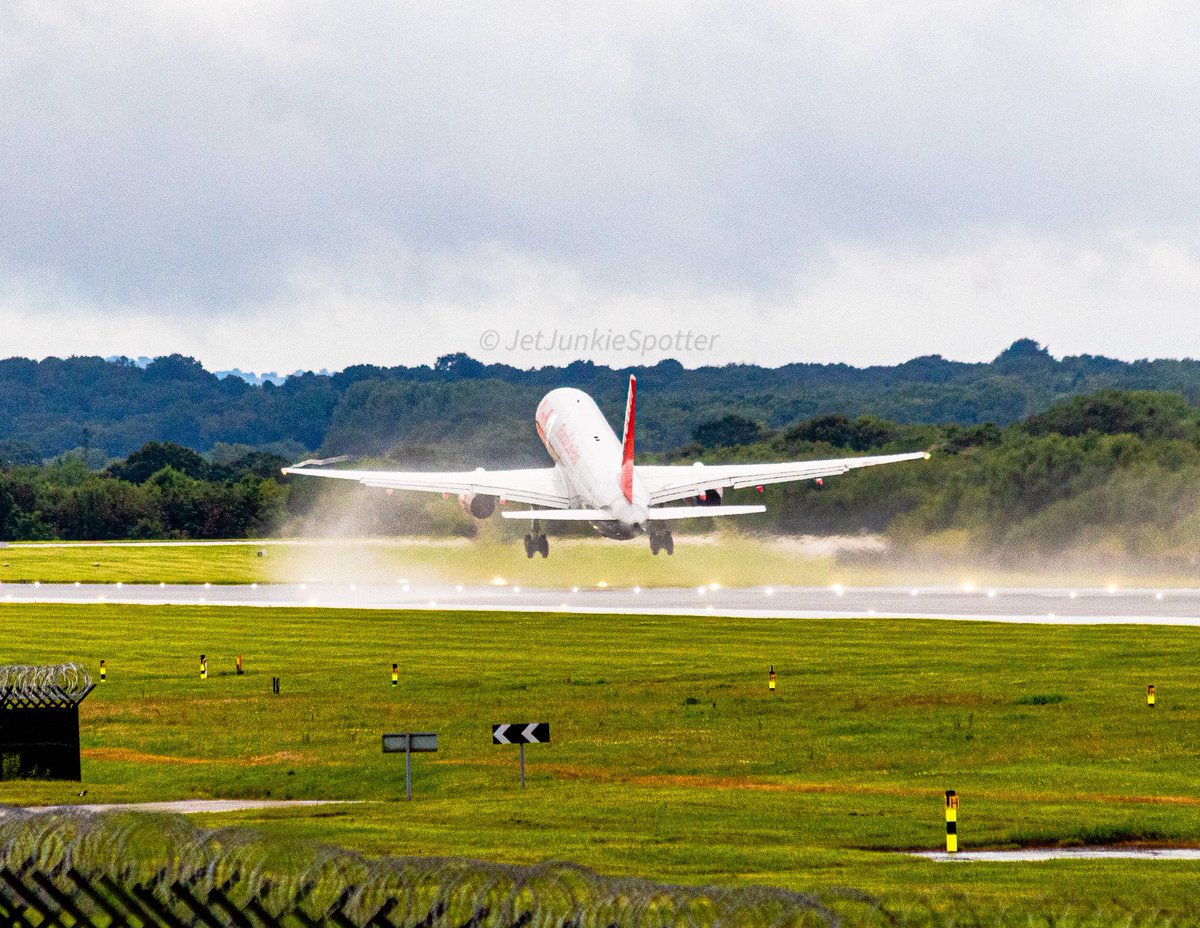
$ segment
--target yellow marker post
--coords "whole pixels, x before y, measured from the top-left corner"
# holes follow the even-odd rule
[[[954,853],[958,852],[957,823],[958,797],[955,790],[946,790],[945,797],[946,839],[946,853]]]
[[[104,659],[101,659],[100,664],[100,681],[105,683],[106,679],[106,664]]]
[[[200,657],[200,680],[207,680],[207,664],[206,655],[202,654]]]
[[[238,654],[236,658],[236,675],[244,675],[243,663],[243,659],[241,654]]]
[[[1156,690],[1155,685],[1152,684],[1147,686],[1147,703],[1148,707],[1153,708],[1155,707],[1156,699]]]
[[[391,682],[392,686],[398,686],[398,667],[397,663],[393,663],[391,673]]]
[[[768,682],[769,690],[774,692],[776,689],[777,676],[772,664],[770,668],[769,673]]]

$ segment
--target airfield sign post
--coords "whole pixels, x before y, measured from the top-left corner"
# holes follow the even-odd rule
[[[525,789],[525,745],[533,743],[550,743],[550,728],[549,723],[507,723],[492,726],[493,744],[498,745],[518,744],[520,748],[520,780],[521,788]]]
[[[430,732],[385,733],[382,737],[382,747],[383,753],[398,753],[403,751],[405,755],[406,793],[408,802],[412,800],[411,755],[415,752],[436,752],[438,748],[438,733]]]

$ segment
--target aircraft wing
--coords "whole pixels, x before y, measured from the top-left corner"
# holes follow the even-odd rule
[[[412,472],[348,470],[298,466],[283,468],[283,474],[310,476],[355,481],[365,486],[397,490],[424,491],[458,495],[469,494],[495,496],[505,500],[538,505],[554,509],[564,509],[570,507],[570,500],[557,467],[546,468],[490,471],[484,469],[462,472]]]
[[[649,493],[651,505],[702,495],[707,489],[738,488],[840,475],[854,469],[927,458],[931,456],[926,452],[783,463],[715,465],[637,465],[636,473]]]

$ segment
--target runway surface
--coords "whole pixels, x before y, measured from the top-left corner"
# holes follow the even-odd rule
[[[20,807],[22,811],[35,813],[66,812],[100,813],[118,811],[128,811],[191,814],[217,813],[278,808],[302,808],[355,802],[351,800],[192,800],[131,803],[100,803],[54,806],[38,806]],[[0,817],[6,814],[6,810],[0,807]]]
[[[923,618],[1057,624],[1117,624],[1200,625],[1200,589],[1018,589],[793,587],[603,588],[538,589],[515,586],[435,586],[400,583],[392,584],[350,584],[326,583],[219,585],[57,584],[0,584],[0,604],[41,603],[97,603],[164,605],[528,611],[644,615],[715,615],[737,617],[820,618]]]

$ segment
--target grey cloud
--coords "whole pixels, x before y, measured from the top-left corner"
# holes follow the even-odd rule
[[[0,147],[0,269],[50,279],[82,300],[208,311],[252,306],[286,291],[297,276],[389,268],[381,289],[411,297],[434,292],[440,284],[406,256],[463,256],[493,247],[572,268],[599,287],[636,290],[678,286],[772,292],[835,242],[867,246],[943,245],[993,228],[1063,235],[1130,225],[1152,228],[1196,223],[1200,176],[1195,171],[1198,13],[1189,5],[1130,8],[1092,4],[756,4],[752,5],[354,4],[16,4],[0,13]]]

